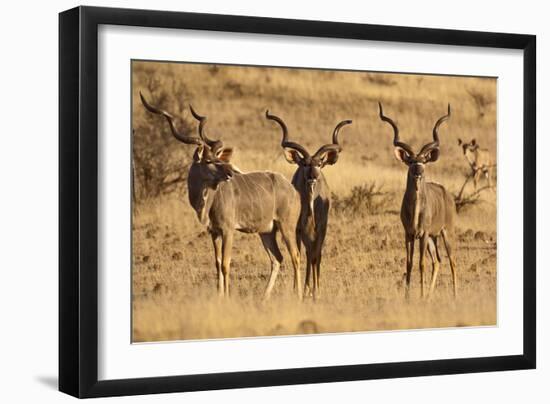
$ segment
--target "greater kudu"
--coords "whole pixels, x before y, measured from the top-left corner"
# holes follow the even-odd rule
[[[190,107],[192,114],[199,122],[199,138],[178,132],[171,114],[149,104],[140,92],[141,101],[147,110],[165,117],[175,138],[183,143],[196,145],[193,161],[190,167],[187,180],[189,200],[201,223],[207,226],[213,242],[218,280],[218,295],[229,295],[229,277],[232,245],[235,230],[247,233],[258,233],[271,262],[271,273],[263,298],[269,298],[276,279],[283,257],[276,241],[276,232],[280,232],[290,254],[294,270],[294,288],[301,299],[300,263],[299,252],[294,235],[300,212],[300,198],[293,186],[280,174],[269,171],[242,173],[230,163],[233,149],[224,146],[220,140],[211,140],[205,132],[206,117],[200,116]]]
[[[321,146],[312,156],[303,146],[288,139],[288,128],[281,118],[270,114],[266,110],[266,118],[277,122],[281,127],[283,134],[281,145],[284,151],[286,160],[290,163],[299,165],[292,179],[292,183],[300,194],[301,200],[301,211],[300,218],[296,233],[297,242],[300,249],[300,242],[304,243],[307,261],[304,294],[312,294],[315,299],[319,296],[320,288],[320,269],[323,245],[326,235],[330,205],[330,192],[325,178],[321,170],[324,166],[335,164],[342,149],[338,139],[339,130],[347,124],[351,124],[352,120],[346,120],[339,123],[335,128],[332,135],[332,143]]]
[[[473,139],[468,143],[464,142],[460,139],[458,139],[458,145],[463,149],[463,154],[471,169],[471,174],[469,175],[473,178],[474,190],[477,190],[477,184],[482,174],[485,178],[489,188],[492,188],[492,176],[491,172],[494,165],[491,159],[489,149],[481,148],[475,139]]]
[[[424,297],[424,257],[427,248],[432,258],[432,276],[429,296],[433,293],[439,269],[440,257],[436,239],[441,235],[443,239],[449,260],[452,274],[454,295],[457,295],[457,277],[455,263],[453,258],[450,237],[456,217],[456,208],[453,196],[440,184],[425,181],[425,164],[437,161],[440,153],[438,127],[452,115],[449,104],[447,114],[438,119],[433,129],[433,141],[424,145],[417,155],[408,144],[400,141],[398,128],[394,121],[384,115],[381,103],[379,103],[379,115],[381,120],[391,125],[394,132],[395,157],[408,166],[407,182],[401,209],[401,219],[405,232],[406,256],[406,272],[407,295],[410,287],[410,281],[414,255],[414,249],[415,239],[419,240],[419,258],[421,293]]]

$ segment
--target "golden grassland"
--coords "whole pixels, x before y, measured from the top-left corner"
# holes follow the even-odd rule
[[[207,114],[209,134],[236,148],[233,161],[242,171],[271,170],[283,173],[290,180],[296,167],[286,163],[280,147],[280,128],[264,118],[266,108],[286,121],[292,138],[313,151],[329,140],[334,127],[340,120],[353,119],[353,124],[343,130],[340,136],[344,149],[336,165],[323,169],[331,190],[349,209],[332,209],[321,269],[322,299],[297,301],[292,291],[292,269],[286,249],[282,248],[285,260],[270,301],[264,304],[260,301],[270,272],[270,264],[257,235],[236,233],[231,270],[231,298],[219,299],[216,295],[216,273],[210,237],[189,205],[185,188],[135,202],[133,213],[133,264],[132,291],[133,338],[134,342],[192,339],[488,325],[496,325],[496,192],[484,191],[479,202],[460,211],[454,236],[455,256],[458,268],[459,296],[453,299],[449,265],[445,253],[434,297],[429,301],[420,299],[418,260],[416,256],[410,298],[406,300],[404,287],[405,259],[404,236],[399,214],[406,176],[406,167],[393,158],[392,129],[378,118],[378,100],[384,104],[385,114],[397,120],[402,138],[417,150],[431,139],[431,130],[436,119],[445,114],[448,101],[452,108],[452,119],[440,128],[441,152],[440,161],[427,167],[427,178],[442,184],[456,195],[469,171],[456,138],[470,139],[474,137],[495,156],[496,146],[496,79],[478,78],[182,64],[133,62],[133,127],[137,128],[148,118],[139,100],[139,92],[177,94],[167,105],[189,123],[193,122],[186,106],[190,101],[200,114]],[[373,185],[384,194],[374,197],[374,208],[349,197],[353,187]],[[174,140],[171,145],[184,167],[195,149]],[[151,135],[136,129],[134,137]],[[167,123],[158,117],[159,130]],[[305,258],[302,252],[302,275]]]

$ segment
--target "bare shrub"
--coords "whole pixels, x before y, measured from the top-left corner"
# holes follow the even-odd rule
[[[237,97],[242,97],[244,94],[244,92],[242,84],[238,82],[233,80],[228,80],[224,85],[224,89],[226,90],[234,96]]]
[[[462,196],[461,197],[455,196],[455,202],[457,213],[459,213],[467,208],[478,204],[481,202],[479,193],[474,195],[470,195]]]
[[[168,125],[157,116],[141,111],[134,111],[134,113],[141,115],[142,119],[136,120],[136,124],[133,130],[133,159],[132,163],[133,187],[133,197],[135,201],[139,201],[175,191],[185,183],[187,168],[190,162],[170,132]],[[186,85],[165,74],[161,76],[145,69],[135,69],[136,91],[143,91],[148,96],[153,104],[180,116],[187,107],[186,97],[187,93]],[[188,121],[177,118],[177,126],[179,130],[189,131],[193,128]]]
[[[386,210],[392,198],[388,192],[384,192],[382,187],[374,183],[367,183],[358,186],[354,186],[349,194],[342,196],[332,193],[332,204],[333,212],[337,214],[343,214],[353,216],[367,214],[379,214]]]
[[[491,186],[484,186],[469,194],[465,194],[466,185],[473,179],[474,175],[475,174],[471,173],[465,177],[466,178],[458,194],[454,195],[455,202],[457,213],[459,213],[467,207],[471,207],[478,204],[482,202],[481,196],[483,191],[493,189]]]
[[[459,213],[466,209],[464,208],[475,206],[485,201],[481,199],[481,195],[483,191],[491,189],[488,185],[470,194],[465,195],[461,194],[455,196],[455,202],[457,213]]]
[[[378,85],[381,86],[393,86],[397,83],[396,82],[388,77],[389,76],[378,74],[366,73],[363,77],[363,79],[372,84]]]

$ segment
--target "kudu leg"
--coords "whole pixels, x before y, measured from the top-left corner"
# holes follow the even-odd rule
[[[306,275],[306,281],[307,289],[304,287],[308,294],[308,296],[312,296],[314,300],[320,299],[320,280],[319,282],[320,274],[320,259],[314,256],[312,259],[308,259],[308,264],[307,268],[308,273]],[[311,276],[307,275],[311,274]]]
[[[313,289],[312,294],[314,299],[319,299],[321,295],[320,286],[320,275],[321,255],[315,250],[311,269],[313,276]]]
[[[428,237],[429,236],[425,235],[420,238],[419,243],[419,262],[420,276],[421,298],[425,297],[424,296],[424,280],[425,258],[425,254],[428,242]]]
[[[218,281],[217,285],[218,295],[223,298],[224,292],[224,278],[222,270],[222,237],[218,234],[211,233],[213,243],[215,255],[215,262],[217,273],[217,277]]]
[[[316,278],[317,283],[315,285],[315,297],[319,298],[321,293],[320,284],[320,272],[322,257],[322,249],[324,244],[325,234],[321,233],[318,237],[317,242],[315,246],[316,262],[315,268],[316,272]],[[326,223],[325,226],[326,229]]]
[[[306,273],[304,287],[304,291],[303,295],[306,297],[312,296],[313,290],[313,288],[311,284],[312,272],[312,265],[311,254],[310,249],[306,249]]]
[[[315,267],[316,273],[316,280],[317,282],[315,286],[315,291],[314,296],[317,298],[319,298],[321,294],[320,283],[320,276],[321,258],[321,254],[319,254],[317,259],[316,262],[316,269]]]
[[[409,298],[411,276],[413,264],[414,250],[414,242],[415,240],[413,236],[405,235],[406,253],[406,297]]]
[[[318,255],[316,247],[314,243],[307,242],[306,247],[306,258],[307,262],[306,267],[306,278],[304,286],[304,296],[311,296],[315,299],[318,295],[318,261]]]
[[[264,293],[264,300],[268,300],[270,296],[280,269],[280,265],[283,261],[283,257],[279,248],[276,241],[276,234],[275,230],[270,233],[259,234],[264,247],[269,257],[271,264],[271,271],[269,280],[266,289]]]
[[[428,294],[428,299],[432,296],[435,286],[439,270],[439,254],[437,248],[437,239],[429,238],[428,242],[428,246],[427,248],[432,261],[432,275],[430,288]]]
[[[312,269],[311,252],[311,248],[304,244],[306,253],[306,267],[305,280],[303,288],[303,296],[308,297],[312,296],[313,290],[311,283],[311,279],[312,277],[311,273]],[[296,243],[298,254],[300,257],[301,255],[302,236],[301,233],[298,229],[296,232]],[[300,287],[300,285],[296,285],[293,287]]]
[[[233,234],[229,233],[222,236],[222,268],[224,288],[224,295],[229,298],[229,276],[231,259],[231,255],[233,240]]]
[[[452,249],[446,230],[443,230],[441,234],[442,234],[443,239],[450,264],[452,276],[453,284],[453,291],[455,298],[457,295],[458,284],[457,281],[457,276],[455,263],[452,254]]]
[[[477,185],[481,175],[481,170],[477,169],[475,172],[473,180],[474,186],[474,191],[477,191]]]
[[[302,236],[302,235],[300,231],[301,230],[296,230],[296,243],[298,254],[301,255]]]
[[[279,229],[283,239],[291,257],[292,262],[294,270],[294,288],[296,292],[299,299],[301,300],[302,298],[301,277],[300,272],[300,255],[299,255],[295,237],[294,230],[291,231],[286,227],[280,224]]]

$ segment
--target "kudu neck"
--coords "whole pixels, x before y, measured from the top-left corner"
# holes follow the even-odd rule
[[[208,213],[212,205],[217,190],[201,178],[198,165],[193,162],[189,170],[187,181],[189,202],[195,211],[199,220],[203,224],[207,224],[208,220]]]
[[[319,175],[313,187],[308,183],[307,170],[303,167],[299,167],[295,173],[292,183],[300,195],[301,203],[301,212],[300,216],[304,234],[310,234],[311,238],[315,234],[317,225],[316,223],[315,202],[318,198],[324,199],[328,197],[328,186],[322,171]]]
[[[424,175],[418,180],[409,172],[407,176],[407,179],[405,195],[406,198],[417,199],[423,199],[425,195],[426,191],[426,180]]]

